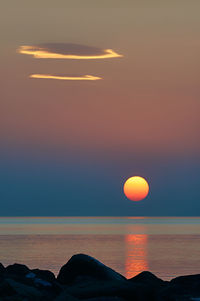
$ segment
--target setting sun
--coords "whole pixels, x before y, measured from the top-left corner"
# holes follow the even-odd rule
[[[148,195],[149,191],[149,186],[146,180],[143,178],[139,176],[134,176],[127,179],[124,185],[124,193],[128,199],[132,200],[133,201],[139,201],[143,199]]]

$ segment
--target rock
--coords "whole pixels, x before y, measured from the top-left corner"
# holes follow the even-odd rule
[[[186,300],[192,300],[192,298],[200,298],[200,274],[194,275],[180,276],[173,279],[172,279],[166,287],[160,291],[158,295],[160,296],[161,300],[168,300],[168,296],[172,296],[171,297],[170,301],[173,300],[181,300],[179,301]]]
[[[103,296],[101,297],[92,298],[88,299],[84,299],[84,301],[125,301],[125,299],[118,297],[105,297],[107,296],[103,297]]]
[[[52,298],[54,297],[63,291],[63,289],[61,285],[56,281],[54,274],[49,271],[37,270],[39,269],[35,270],[33,270],[27,274],[26,275],[26,280],[25,282],[23,278],[23,283],[33,286],[39,290],[45,293],[45,295],[50,297]],[[39,276],[43,278],[41,278],[37,277]],[[36,272],[36,274],[33,272],[34,271]],[[43,279],[48,279],[48,281],[46,280]]]
[[[4,268],[3,264],[0,263],[0,280],[1,282],[3,278],[5,273],[5,266]]]
[[[29,300],[25,297],[22,297],[18,295],[12,295],[14,296],[4,297],[6,298],[1,298],[1,301],[26,301],[30,301],[30,298]]]
[[[73,256],[72,256],[70,260],[61,268],[57,277],[58,282],[62,284],[68,284],[72,283],[77,280],[78,277],[89,277],[90,279],[107,280],[126,280],[126,278],[100,262],[94,258],[84,254],[78,254]]]
[[[40,291],[35,288],[17,282],[11,279],[8,279],[6,280],[8,283],[16,293],[22,296],[29,297],[42,297],[43,295]]]
[[[84,299],[84,301],[125,301],[125,299],[118,297],[115,296],[113,297],[102,296],[102,297],[91,298],[89,299]]]
[[[178,284],[188,288],[193,288],[197,286],[199,286],[199,291],[200,289],[200,274],[195,274],[197,275],[192,275],[180,276],[175,278],[170,281],[171,284]]]
[[[158,286],[159,285],[163,285],[167,283],[168,282],[164,281],[156,276],[152,273],[148,271],[144,271],[134,277],[129,279],[128,281],[136,283],[142,283],[150,285]]]
[[[163,288],[168,283],[166,280],[166,282],[156,276],[152,273],[147,271],[145,271],[128,280],[128,282],[133,283],[144,284],[148,287],[149,291],[149,300],[155,300],[157,293],[158,295],[159,290]]]
[[[35,274],[37,278],[39,278],[48,282],[54,282],[56,280],[55,276],[52,272],[47,270],[34,269],[30,271]]]
[[[15,294],[15,291],[10,284],[6,281],[5,280],[1,282],[0,285],[0,295],[1,299],[2,297],[6,297],[11,296]]]
[[[55,301],[76,301],[80,300],[70,295],[65,291],[63,292],[58,296],[54,299],[52,300]]]
[[[5,268],[1,262],[0,264],[0,274],[4,273],[5,272]]]
[[[72,286],[68,286],[65,291],[66,293],[75,297],[79,299],[102,298],[109,297],[116,297],[132,301],[132,300],[137,301],[151,301],[152,299],[153,298],[149,298],[151,294],[151,290],[148,286],[144,285],[131,283],[127,281],[104,281],[100,280],[102,281],[96,281],[89,285],[85,284],[86,285],[82,284]]]
[[[194,289],[189,288],[186,286],[178,284],[169,283],[167,286],[158,291],[156,301],[191,301],[192,298],[196,298],[199,297],[199,292],[194,290]]]
[[[5,267],[0,263],[0,301],[80,301],[78,300],[87,301],[200,301],[200,274],[195,275],[181,276],[169,281],[163,281],[150,272],[145,271],[128,280],[121,275],[90,256],[82,254],[76,254],[60,269],[57,280],[52,272],[45,270],[36,269],[30,270],[27,266],[20,264],[15,264]]]
[[[26,265],[20,264],[15,263],[15,264],[7,266],[5,269],[5,272],[8,274],[23,276],[24,276],[29,272],[30,272],[29,268]]]
[[[25,285],[16,281],[12,279],[6,279],[0,286],[0,295],[1,297],[14,296],[16,295],[22,298],[23,297],[30,298],[27,300],[40,300],[40,299],[43,295],[40,291],[30,286]]]
[[[109,297],[103,296],[101,297],[92,298],[86,299],[82,299],[85,301],[124,301],[126,300],[119,297]],[[72,296],[71,296],[65,292],[64,292],[55,299],[52,301],[76,301],[81,300],[76,298]]]
[[[39,285],[46,287],[51,287],[52,285],[51,283],[47,281],[40,278],[37,278],[36,274],[33,273],[33,272],[29,272],[31,273],[26,274],[26,279],[28,279],[32,281],[36,286],[41,286]]]

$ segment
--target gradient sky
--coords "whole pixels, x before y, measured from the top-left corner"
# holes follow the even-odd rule
[[[200,120],[199,81],[200,59],[200,21],[199,17],[200,5],[199,1],[113,0],[100,1],[86,0],[41,0],[29,1],[23,0],[13,1],[7,0],[0,3],[0,29],[1,33],[0,78],[1,87],[0,108],[0,176],[1,216],[46,215],[54,216],[127,215],[134,216],[199,215],[200,209],[199,175],[200,171]],[[39,59],[16,52],[23,45],[38,45],[48,43],[65,43],[78,44],[84,47],[96,47],[101,50],[112,49],[123,57],[85,60]],[[136,203],[130,201],[123,195],[123,183],[128,177],[135,175],[144,176],[150,184],[150,195],[143,201]],[[28,78],[32,74],[54,74],[60,76],[79,76],[92,75],[102,79],[91,81],[74,81]]]

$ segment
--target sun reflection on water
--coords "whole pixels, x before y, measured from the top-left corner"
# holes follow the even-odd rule
[[[126,250],[126,259],[125,266],[126,278],[130,278],[136,275],[145,270],[149,270],[148,269],[147,250],[148,236],[147,234],[128,234],[125,236]]]

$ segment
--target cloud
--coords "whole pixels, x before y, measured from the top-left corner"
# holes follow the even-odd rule
[[[66,43],[45,43],[47,44],[32,45],[28,46],[26,45],[20,46],[17,50],[18,52],[22,54],[31,55],[35,58],[39,58],[60,59],[89,59],[87,60],[94,59],[106,59],[111,58],[122,57],[123,55],[116,53],[114,50],[110,49],[104,49],[93,47],[83,45]]]
[[[91,81],[98,80],[102,79],[102,78],[90,75],[76,76],[57,75],[47,74],[32,74],[28,77],[32,78],[41,79],[49,79],[64,80],[79,81],[84,80]]]

